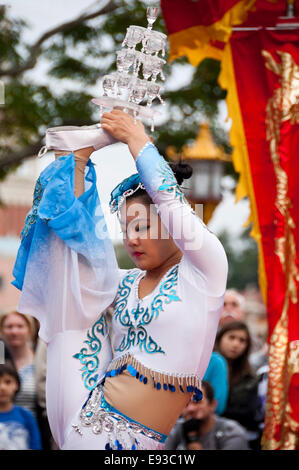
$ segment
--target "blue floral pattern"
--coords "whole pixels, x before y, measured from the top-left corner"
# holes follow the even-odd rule
[[[101,316],[93,326],[90,331],[87,332],[87,337],[88,339],[83,342],[88,345],[89,350],[85,347],[82,348],[79,353],[73,355],[74,358],[80,360],[80,363],[84,366],[80,369],[82,372],[82,379],[84,382],[85,387],[89,390],[93,390],[96,385],[97,385],[98,377],[97,371],[100,363],[98,356],[102,348],[102,344],[99,335],[105,336],[106,331],[106,327],[104,315],[102,314]]]
[[[159,191],[163,191],[165,190],[170,193],[174,193],[175,197],[180,199],[181,203],[182,202],[188,203],[182,191],[181,190],[179,185],[168,163],[163,159],[162,159],[157,170],[160,175],[162,179],[162,185],[160,185],[158,189]]]
[[[139,304],[129,312],[127,308],[127,304],[128,298],[135,280],[138,274],[138,271],[131,273],[124,278],[120,284],[115,303],[114,320],[118,320],[121,325],[128,328],[127,334],[123,336],[121,343],[115,350],[121,352],[128,350],[133,346],[138,346],[141,351],[143,350],[148,353],[160,353],[165,354],[165,352],[147,332],[145,327],[162,312],[164,303],[168,304],[173,301],[178,301],[182,300],[178,297],[174,288],[177,284],[178,274],[178,264],[168,274],[165,280],[161,285],[158,292],[151,303],[151,307],[141,307]]]
[[[38,177],[35,187],[33,197],[33,205],[26,217],[23,229],[20,236],[22,241],[24,237],[28,235],[31,228],[35,223],[38,216],[37,217],[37,212],[40,201],[42,196],[43,190],[40,177]]]

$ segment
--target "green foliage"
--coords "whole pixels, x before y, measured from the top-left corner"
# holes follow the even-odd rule
[[[24,21],[15,19],[11,21],[7,16],[6,7],[2,5],[0,7],[0,40],[1,62],[1,66],[5,67],[8,65],[19,65],[21,62],[21,56],[17,48],[21,41],[21,35],[27,24]]]
[[[229,288],[235,288],[238,290],[242,290],[249,286],[259,287],[258,282],[258,255],[257,244],[250,236],[250,232],[251,228],[246,228],[238,239],[238,245],[242,245],[237,249],[235,245],[236,241],[231,239],[231,235],[225,231],[220,234],[219,237],[223,245],[227,255],[229,268],[227,286]]]

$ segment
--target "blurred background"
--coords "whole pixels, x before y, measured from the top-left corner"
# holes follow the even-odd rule
[[[11,284],[13,267],[19,244],[19,237],[25,217],[31,206],[35,181],[41,170],[55,158],[51,152],[39,160],[36,156],[44,141],[45,130],[49,127],[65,125],[89,125],[99,122],[99,108],[91,103],[91,98],[102,96],[101,77],[115,68],[116,51],[120,49],[127,27],[132,24],[146,26],[146,7],[154,3],[150,1],[122,0],[88,2],[84,0],[42,0],[13,0],[0,3],[0,48],[1,52],[0,85],[0,170],[0,313],[17,306],[19,293]],[[161,113],[152,136],[161,153],[167,158],[184,158],[191,154],[194,161],[200,159],[222,161],[219,195],[215,197],[207,192],[199,202],[210,208],[205,220],[211,230],[217,234],[225,247],[229,262],[228,287],[236,289],[244,295],[244,309],[250,323],[264,333],[266,326],[266,314],[258,287],[257,272],[257,250],[255,241],[250,237],[250,227],[245,226],[249,213],[249,205],[246,199],[235,202],[234,190],[238,179],[230,160],[232,150],[229,140],[230,121],[227,117],[225,101],[226,92],[218,85],[219,62],[208,58],[195,68],[183,58],[166,65],[163,97],[166,105],[155,105]],[[123,143],[93,153],[92,160],[96,165],[99,192],[107,220],[108,228],[114,242],[120,267],[131,267],[132,263],[123,248],[120,231],[116,216],[111,216],[108,207],[110,192],[122,179],[136,171],[134,162]],[[166,33],[161,14],[153,28]],[[207,169],[207,177],[212,178],[213,169]]]

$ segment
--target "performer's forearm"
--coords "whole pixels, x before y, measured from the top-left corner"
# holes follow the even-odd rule
[[[74,192],[74,193],[77,198],[82,194],[84,193],[84,177],[85,169],[87,161],[83,158],[75,155],[74,153],[74,158],[76,163],[75,170]]]
[[[135,136],[131,138],[128,142],[128,146],[131,154],[136,162],[137,157],[142,149],[146,143],[151,141],[149,137],[146,133],[139,132],[139,133],[135,138]]]
[[[77,198],[84,193],[84,178],[85,168],[88,161],[89,157],[94,150],[92,146],[87,148],[78,150],[74,152],[74,157],[76,165],[75,169],[74,193]],[[65,155],[65,152],[57,151],[55,154],[55,159],[59,158],[60,156]]]

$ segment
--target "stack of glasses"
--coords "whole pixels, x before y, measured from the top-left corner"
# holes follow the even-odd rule
[[[165,80],[162,70],[166,61],[158,56],[161,50],[164,57],[167,37],[165,34],[152,30],[152,26],[158,15],[158,8],[154,7],[147,7],[147,16],[148,24],[147,28],[133,25],[128,28],[121,50],[117,52],[117,71],[103,77],[102,83],[104,94],[103,98],[91,100],[96,104],[100,105],[100,113],[102,113],[104,108],[119,108],[125,111],[132,111],[134,116],[147,117],[152,118],[152,131],[154,125],[153,116],[158,113],[154,112],[150,108],[154,99],[158,98],[160,103],[164,103],[161,97],[161,86],[155,82],[159,76],[163,80]],[[144,100],[148,101],[145,107],[139,104]],[[136,49],[137,44],[141,46],[141,50]]]

